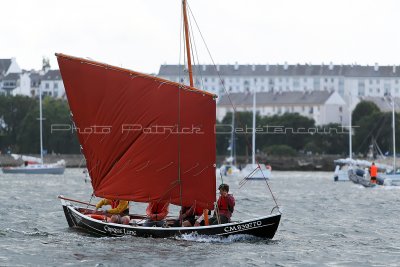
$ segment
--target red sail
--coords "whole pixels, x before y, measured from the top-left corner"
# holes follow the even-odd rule
[[[79,139],[86,159],[95,195],[101,197],[145,202],[161,200],[167,200],[176,205],[190,205],[195,204],[212,209],[216,191],[215,168],[215,134],[214,129],[216,114],[215,96],[209,93],[151,76],[83,59],[60,54],[56,54]]]

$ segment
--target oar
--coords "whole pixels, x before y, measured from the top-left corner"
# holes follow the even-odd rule
[[[74,202],[82,204],[89,206],[96,207],[96,205],[89,203],[76,200],[68,198],[62,197],[64,196],[59,195],[58,198],[61,199]]]

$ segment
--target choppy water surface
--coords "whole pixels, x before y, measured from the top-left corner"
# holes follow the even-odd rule
[[[60,194],[73,198],[89,201],[91,192],[91,185],[84,182],[84,176],[80,169],[67,169],[64,176],[0,175],[0,266],[18,266],[35,265],[50,266],[69,265],[106,266],[110,265],[143,266],[166,265],[235,266],[240,265],[263,266],[267,265],[284,266],[400,266],[400,187],[393,187],[366,189],[348,182],[333,182],[332,173],[316,172],[274,172],[270,183],[283,212],[281,224],[274,239],[269,241],[243,236],[234,236],[226,239],[194,236],[185,236],[178,239],[160,239],[127,237],[119,238],[98,238],[68,228],[60,203],[56,197]],[[234,218],[243,219],[268,214],[273,206],[271,198],[263,181],[251,181],[239,190],[240,178],[227,178],[224,182],[229,183],[237,201]],[[131,208],[135,213],[144,211],[143,205],[132,204]],[[173,208],[170,213],[177,212]]]

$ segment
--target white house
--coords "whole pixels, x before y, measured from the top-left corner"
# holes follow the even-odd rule
[[[330,123],[338,123],[343,125],[347,125],[349,119],[345,101],[337,92],[319,91],[312,91],[298,92],[256,92],[256,111],[263,116],[267,116],[280,115],[286,113],[297,113],[303,116],[313,119],[317,125],[324,125]],[[217,119],[222,120],[226,113],[232,111],[231,100],[237,111],[252,111],[253,105],[253,93],[233,93],[221,96],[217,105]]]
[[[48,70],[41,78],[39,86],[36,91],[34,95],[39,95],[38,89],[39,91],[39,87],[41,87],[42,93],[44,95],[51,96],[55,98],[66,98],[65,91],[60,71],[58,70]]]
[[[12,58],[8,59],[0,59],[0,94],[11,94],[11,91],[19,85],[19,77],[18,77],[21,72],[21,68],[18,65],[15,58]]]

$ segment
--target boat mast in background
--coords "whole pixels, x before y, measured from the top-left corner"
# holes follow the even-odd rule
[[[393,172],[395,175],[396,171],[396,154],[395,137],[395,101],[393,96],[392,98],[392,119],[393,143]]]
[[[352,158],[352,100],[351,95],[350,93],[349,106],[349,155],[350,161]]]
[[[40,114],[39,118],[40,122],[40,153],[41,163],[43,166],[43,136],[42,129],[43,125],[42,120],[43,122],[42,109],[42,90],[40,85],[39,87],[39,106]]]
[[[256,163],[255,160],[256,147],[255,143],[256,139],[255,141],[256,135],[255,137],[256,127],[256,86],[254,86],[253,99],[253,113],[252,122],[253,126],[252,137],[252,164],[254,167]]]

